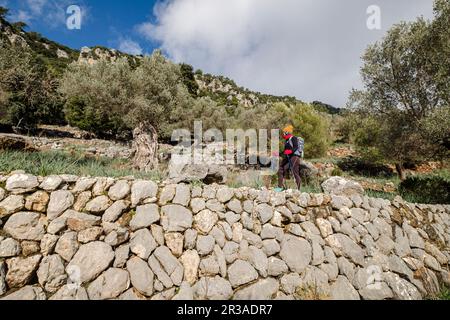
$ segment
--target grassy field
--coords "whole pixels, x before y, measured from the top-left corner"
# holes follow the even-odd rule
[[[36,175],[45,176],[56,174],[72,174],[82,176],[99,176],[118,177],[133,176],[136,178],[144,178],[154,180],[161,180],[162,174],[156,171],[147,173],[143,173],[132,169],[130,163],[125,160],[120,159],[98,158],[87,157],[81,154],[74,153],[70,154],[57,151],[36,152],[32,153],[15,151],[0,151],[0,172],[10,172],[16,170],[23,170],[28,173]]]
[[[47,151],[30,153],[18,151],[4,151],[0,152],[0,172],[8,173],[15,170],[23,170],[28,173],[42,176],[46,176],[54,174],[72,174],[80,176],[106,176],[118,178],[127,176],[158,181],[164,180],[164,174],[160,171],[156,170],[148,173],[144,173],[133,169],[129,161],[122,159],[116,159],[93,157],[86,157],[83,152],[75,150],[69,153],[60,151]],[[268,185],[259,172],[255,171],[245,179],[242,179],[242,172],[235,173],[230,175],[227,185],[231,187],[237,188],[245,186],[259,189]],[[400,180],[396,177],[386,178],[355,176],[344,172],[343,176],[358,181],[369,181],[376,184],[383,185],[390,181],[397,190]],[[370,197],[392,200],[399,192],[390,192],[378,191],[367,189],[365,194]],[[311,181],[308,183],[303,183],[301,191],[309,193],[321,193],[321,181]],[[405,194],[403,197],[406,201],[414,203],[427,203],[423,198],[419,199],[412,195]],[[447,168],[443,170],[438,170],[432,174],[448,177],[450,176],[450,172]],[[277,175],[270,177],[270,187],[277,187]],[[295,183],[292,178],[287,181],[288,188],[295,188]],[[197,184],[203,185],[200,180]]]

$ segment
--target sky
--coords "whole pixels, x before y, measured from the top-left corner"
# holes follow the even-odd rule
[[[277,95],[289,95],[308,102],[318,100],[339,107],[343,107],[352,88],[362,88],[359,72],[362,54],[367,46],[381,39],[392,25],[401,21],[411,21],[420,16],[432,18],[433,0],[177,0],[131,0],[127,1],[89,0],[0,0],[0,5],[10,8],[9,20],[26,22],[31,30],[38,32],[50,39],[76,49],[86,46],[101,45],[133,54],[149,54],[159,47],[172,61],[188,63],[205,72],[229,77],[239,85],[255,91]],[[69,30],[65,22],[71,16],[65,12],[70,5],[77,5],[81,12],[81,29]]]

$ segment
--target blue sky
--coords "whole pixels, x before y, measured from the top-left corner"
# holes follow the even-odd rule
[[[403,21],[413,21],[420,15],[428,19],[433,17],[433,0],[180,0],[0,0],[0,4],[11,9],[10,19],[27,21],[31,30],[36,31],[53,40],[77,49],[86,46],[100,45],[135,54],[148,53],[159,47],[172,61],[188,63],[206,72],[231,78],[239,85],[264,93],[295,96],[306,102],[318,100],[340,107],[345,106],[351,89],[363,87],[359,71],[362,64],[361,57],[367,46],[381,39],[393,24]],[[84,17],[80,31],[68,31],[65,23],[67,6],[80,5]],[[368,28],[368,21],[373,21],[375,14],[378,28]]]
[[[97,0],[93,1],[81,0],[73,0],[69,1],[61,0],[0,0],[0,4],[4,5],[10,9],[9,19],[14,21],[23,20],[29,25],[29,30],[38,32],[50,39],[76,49],[86,46],[94,46],[99,45],[119,49],[120,45],[133,42],[139,45],[144,53],[151,53],[158,45],[156,41],[143,40],[142,35],[136,30],[136,26],[149,21],[154,21],[153,10],[156,0],[141,0],[119,1]],[[70,16],[64,12],[68,6],[74,4],[79,5],[83,15],[81,30],[68,30],[65,24],[64,17]]]

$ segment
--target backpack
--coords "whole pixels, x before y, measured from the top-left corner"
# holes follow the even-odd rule
[[[304,158],[304,143],[305,143],[304,139],[297,137],[293,137],[288,141],[291,147],[294,148],[294,146],[292,140],[294,138],[296,138],[298,141],[298,149],[294,151],[294,153],[293,154],[302,158]]]

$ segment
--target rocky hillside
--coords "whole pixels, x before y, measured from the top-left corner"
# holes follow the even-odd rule
[[[450,284],[449,264],[450,256],[450,207],[439,205],[419,205],[407,203],[398,198],[392,202],[360,196],[360,186],[334,178],[324,184],[325,194],[309,194],[292,191],[281,193],[247,188],[233,189],[222,186],[159,185],[152,181],[118,180],[107,178],[83,178],[68,175],[41,177],[16,172],[0,178],[0,299],[52,300],[71,299],[214,299],[420,299],[433,296],[440,290],[441,283]]]
[[[120,51],[99,46],[91,47],[84,47],[79,50],[72,49],[50,40],[35,32],[26,31],[26,26],[22,23],[11,23],[0,17],[0,42],[4,43],[17,45],[31,49],[58,73],[62,73],[68,64],[75,61],[85,62],[91,64],[101,59],[109,61],[113,61],[123,57],[127,58],[132,66],[138,65],[143,56],[136,56],[127,54]],[[299,101],[294,97],[288,96],[278,96],[256,92],[250,90],[239,86],[231,79],[221,76],[206,74],[199,70],[195,74],[195,80],[198,86],[198,96],[207,96],[222,105],[241,105],[245,107],[253,107],[258,104],[270,104],[281,102],[288,104],[294,104]],[[319,111],[329,113],[338,113],[339,109],[333,107],[319,102],[312,103]]]

